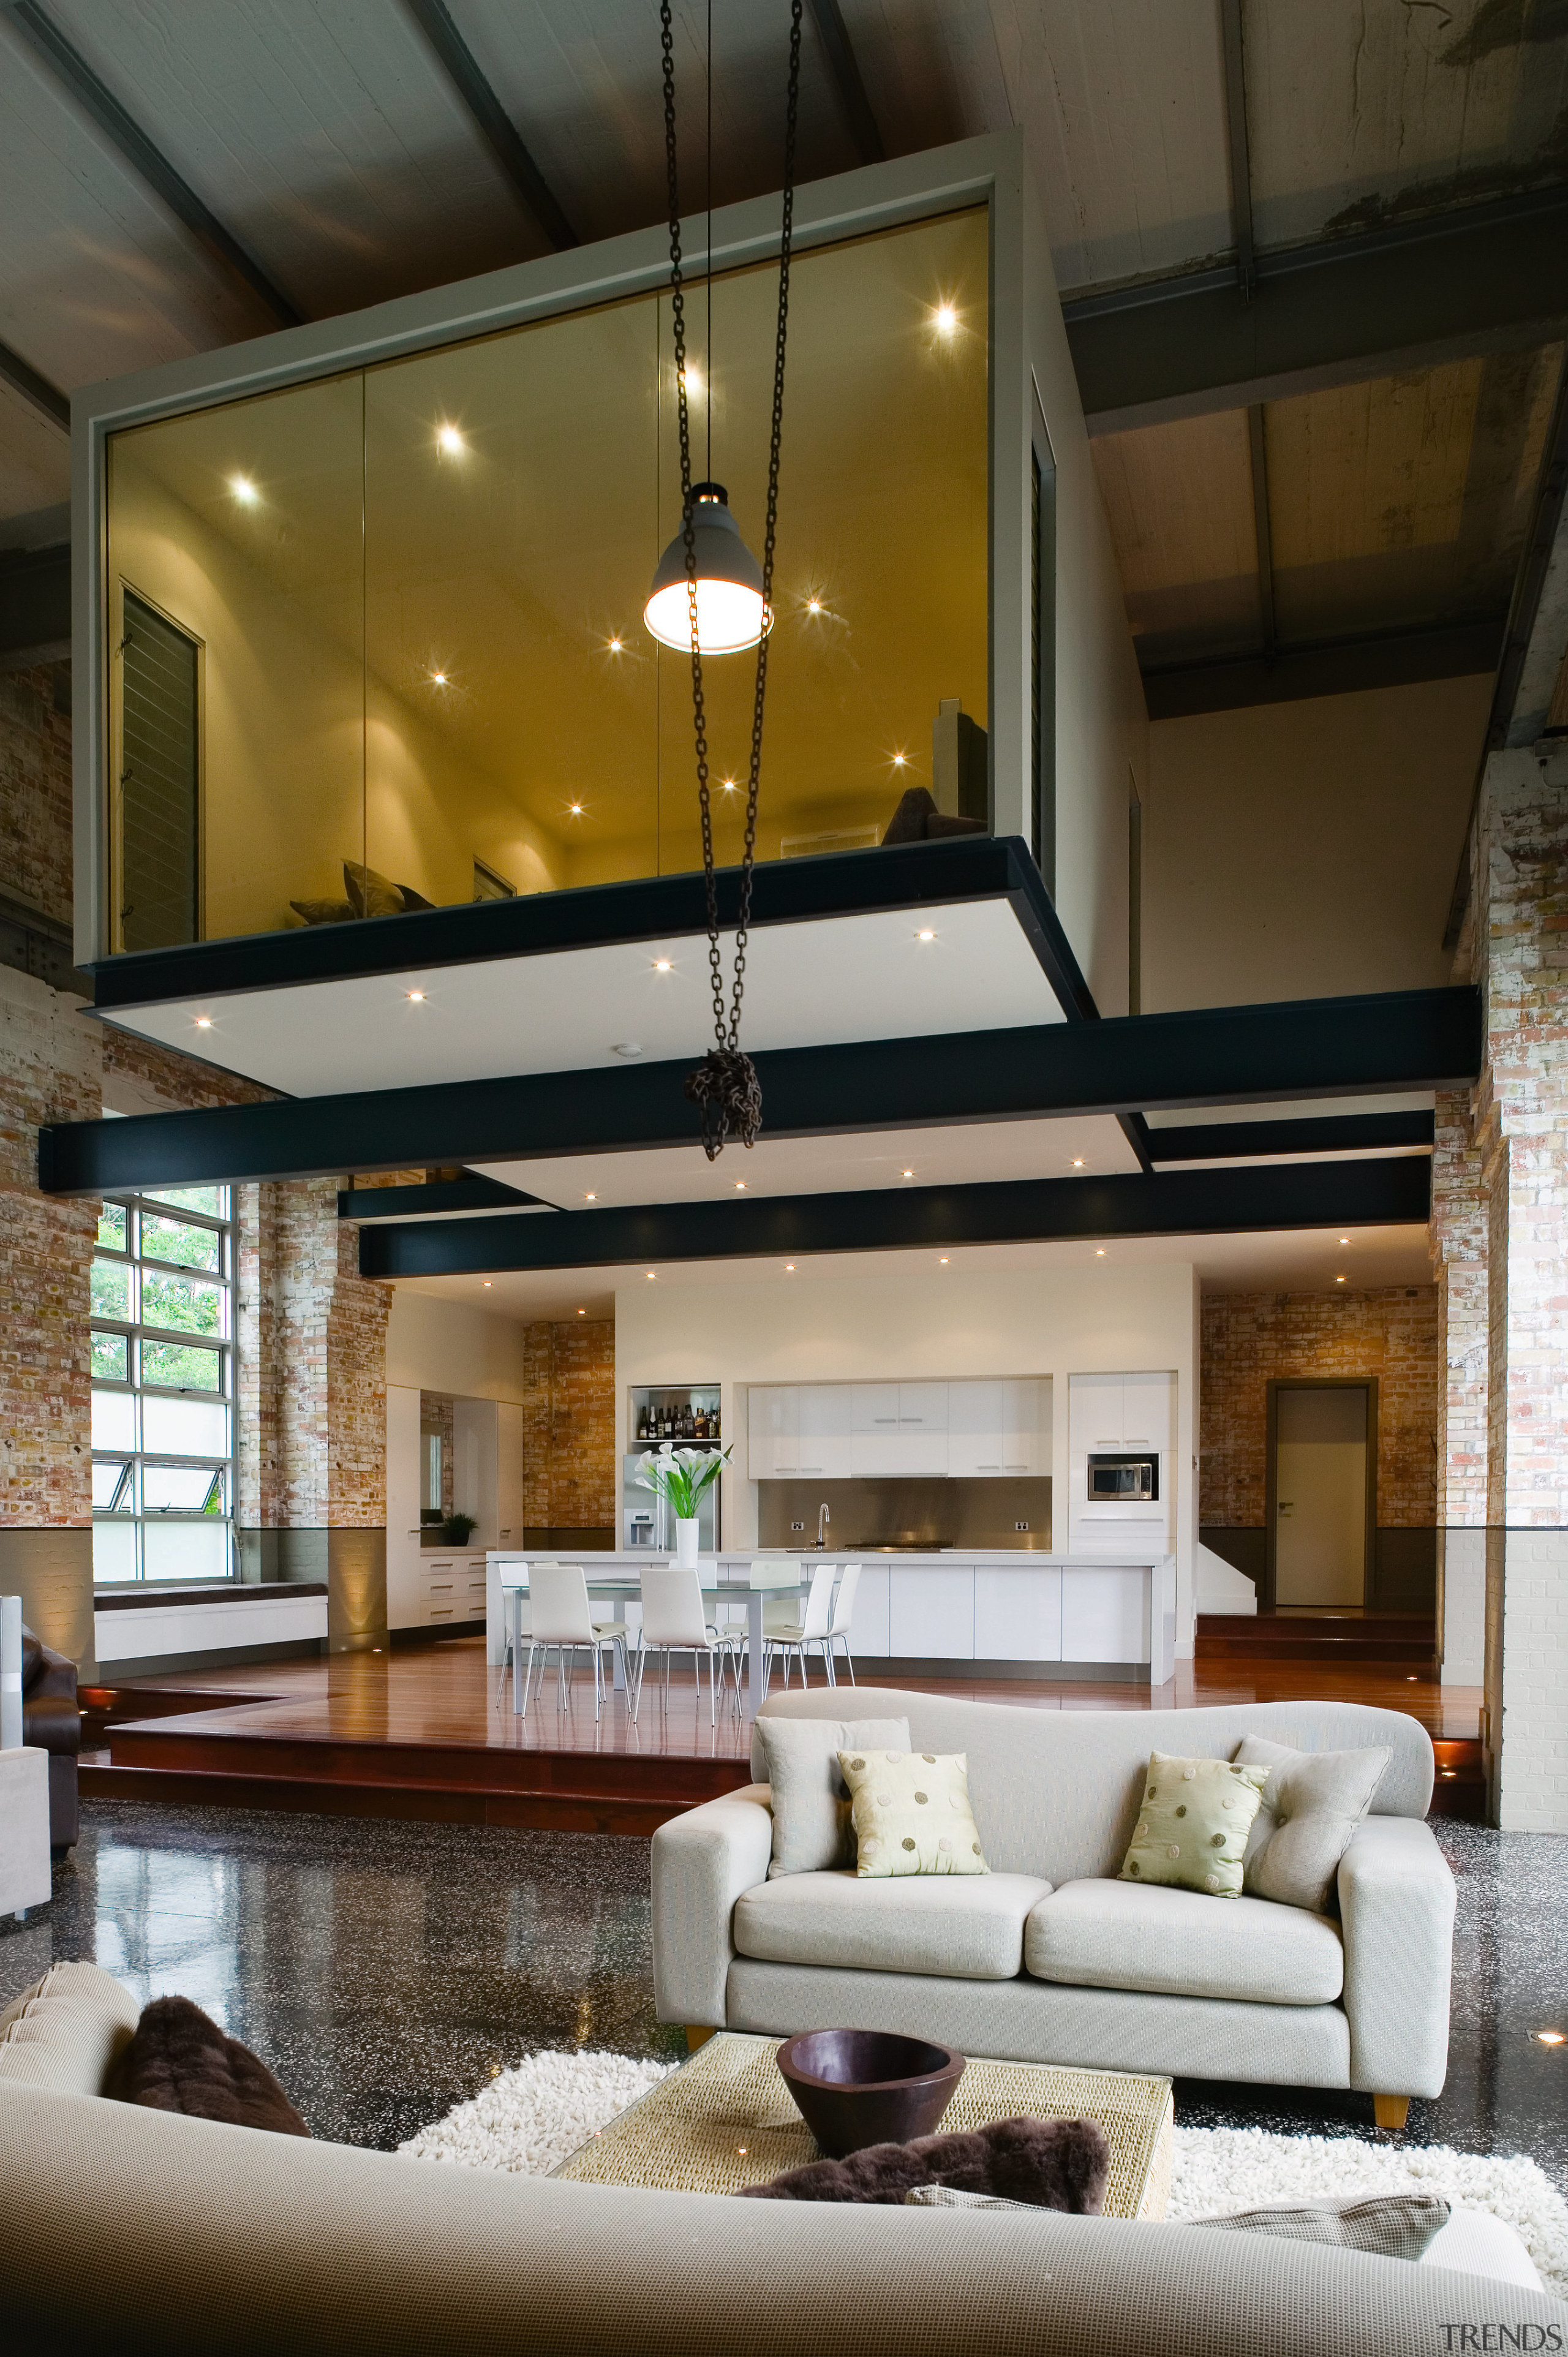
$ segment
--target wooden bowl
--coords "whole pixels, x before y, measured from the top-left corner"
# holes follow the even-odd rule
[[[876,2031],[834,2029],[801,2033],[782,2044],[776,2060],[791,2094],[823,2154],[836,2158],[882,2142],[905,2142],[934,2132],[948,2108],[966,2064],[958,2050],[927,2039]]]

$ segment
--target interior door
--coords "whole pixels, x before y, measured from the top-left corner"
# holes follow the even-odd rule
[[[1368,1390],[1364,1384],[1292,1386],[1280,1385],[1276,1397],[1275,1601],[1279,1606],[1360,1607],[1365,1603],[1367,1581]]]

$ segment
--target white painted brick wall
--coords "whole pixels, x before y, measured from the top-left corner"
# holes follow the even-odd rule
[[[1519,1529],[1505,1534],[1502,1609],[1503,1633],[1500,1726],[1493,1727],[1498,1822],[1504,1830],[1568,1833],[1568,1530]]]
[[[1442,1683],[1445,1685],[1480,1686],[1484,1682],[1486,1639],[1486,1533],[1483,1528],[1450,1529],[1437,1534],[1442,1558],[1443,1629]]]

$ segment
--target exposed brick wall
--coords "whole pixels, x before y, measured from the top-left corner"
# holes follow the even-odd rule
[[[1436,1520],[1444,1527],[1483,1526],[1487,1511],[1488,1334],[1488,1213],[1482,1155],[1474,1138],[1468,1093],[1447,1092],[1436,1094],[1429,1249],[1438,1289],[1439,1361],[1444,1372],[1435,1498]]]
[[[334,1178],[242,1189],[241,1207],[242,1432],[250,1441],[242,1452],[241,1523],[263,1529],[381,1528],[385,1519],[385,1351],[391,1287],[357,1274],[358,1227],[338,1220]]]
[[[91,1522],[89,1272],[98,1211],[96,1203],[43,1198],[37,1189],[37,1133],[40,1123],[95,1117],[99,1110],[98,1039],[74,1001],[11,969],[0,969],[0,1523],[31,1528],[85,1527]]]
[[[598,1528],[618,1523],[618,1491],[614,1437],[615,1332],[613,1320],[574,1319],[558,1323],[541,1321],[527,1326],[524,1335],[523,1468],[524,1523],[530,1528]]]
[[[1211,1295],[1202,1305],[1199,1518],[1201,1524],[1257,1529],[1265,1519],[1268,1381],[1316,1377],[1377,1378],[1379,1384],[1379,1475],[1377,1521],[1381,1527],[1429,1527],[1434,1517],[1439,1372],[1436,1290],[1426,1286],[1310,1293]]]
[[[56,709],[56,667],[0,673],[0,890],[58,922],[69,925],[73,918],[71,726],[69,712]]]

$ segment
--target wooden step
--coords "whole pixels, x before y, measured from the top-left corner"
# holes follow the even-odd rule
[[[628,1794],[568,1791],[509,1792],[445,1783],[350,1782],[339,1779],[130,1766],[97,1761],[82,1763],[78,1775],[82,1798],[129,1800],[167,1805],[203,1805],[530,1829],[606,1833],[646,1837],[693,1803]]]
[[[1199,1614],[1196,1630],[1196,1657],[1200,1660],[1277,1660],[1392,1663],[1430,1673],[1435,1663],[1435,1622],[1428,1616],[1372,1615],[1316,1616],[1262,1614],[1255,1616]]]

